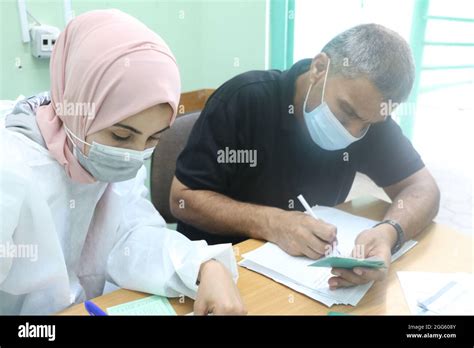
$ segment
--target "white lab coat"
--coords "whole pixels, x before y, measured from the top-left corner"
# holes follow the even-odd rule
[[[209,246],[203,241],[192,242],[178,232],[167,229],[163,219],[146,197],[147,191],[144,185],[146,171],[143,166],[135,179],[119,183],[76,184],[67,177],[64,170],[46,149],[22,134],[0,127],[0,314],[45,314],[57,312],[75,304],[102,294],[106,279],[120,287],[171,297],[184,295],[194,298],[197,290],[196,281],[200,266],[204,261],[214,258],[223,263],[231,272],[236,282],[238,273],[231,244]]]

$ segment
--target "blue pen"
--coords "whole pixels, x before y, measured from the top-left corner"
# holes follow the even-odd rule
[[[106,313],[100,308],[92,302],[90,301],[85,301],[84,304],[85,308],[90,315],[93,316],[107,316],[107,313]]]

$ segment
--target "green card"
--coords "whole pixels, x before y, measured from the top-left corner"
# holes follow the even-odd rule
[[[349,316],[350,314],[342,312],[333,311],[329,311],[327,314],[327,315],[332,316]]]
[[[154,296],[147,297],[139,300],[129,302],[119,305],[107,308],[107,313],[110,315],[176,315],[176,313],[166,297],[163,297],[154,295]]]
[[[382,260],[375,258],[370,258],[362,259],[349,257],[333,256],[329,256],[320,259],[309,265],[313,267],[323,267],[340,268],[351,269],[356,267],[377,268],[385,268],[385,264]]]

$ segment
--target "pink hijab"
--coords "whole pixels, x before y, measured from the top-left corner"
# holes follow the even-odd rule
[[[169,124],[172,124],[176,116],[180,95],[180,77],[175,58],[166,44],[160,37],[136,19],[118,10],[97,10],[80,15],[71,21],[60,35],[53,49],[50,64],[51,88],[51,104],[38,108],[37,115],[38,125],[49,151],[64,168],[67,174],[72,180],[82,183],[92,183],[96,181],[76,160],[67,143],[63,124],[82,140],[88,135],[109,127],[135,114],[160,103],[169,103],[174,112]]]

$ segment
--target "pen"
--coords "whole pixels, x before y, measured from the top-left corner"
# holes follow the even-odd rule
[[[313,211],[305,199],[302,194],[301,194],[297,196],[298,199],[301,203],[305,209],[307,213],[317,220],[319,220],[319,218],[315,215]],[[335,253],[339,255],[341,254],[337,248],[336,246],[334,249],[333,247],[333,253]]]
[[[92,302],[90,301],[85,301],[84,304],[85,308],[90,315],[93,316],[107,316],[107,313],[106,313],[99,307]]]
[[[317,220],[319,220],[319,219],[314,213],[305,199],[302,195],[303,194],[301,194],[297,196],[297,197],[305,209],[307,213],[311,215],[311,216]]]

